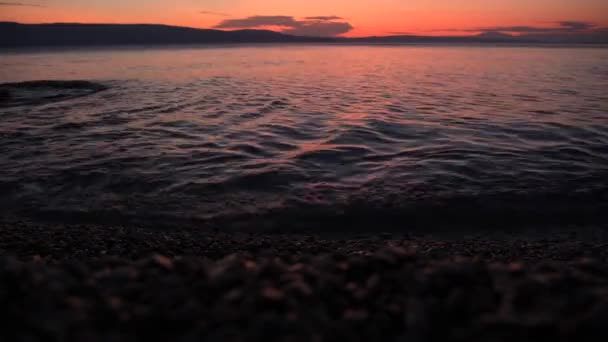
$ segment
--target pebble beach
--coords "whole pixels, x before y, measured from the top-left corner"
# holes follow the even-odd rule
[[[536,236],[501,233],[480,235],[412,234],[322,235],[222,233],[188,229],[157,230],[150,228],[44,224],[24,221],[7,221],[0,224],[0,320],[11,323],[0,332],[2,341],[333,341],[341,340],[358,341],[604,341],[608,334],[604,326],[608,319],[608,241],[600,229],[585,235],[579,232],[541,233]]]

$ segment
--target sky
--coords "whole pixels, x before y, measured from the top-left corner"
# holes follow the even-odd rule
[[[515,34],[538,33],[575,33],[608,27],[608,0],[349,0],[309,0],[301,1],[279,0],[9,0],[0,2],[0,21],[14,21],[24,23],[72,22],[93,23],[151,23],[206,28],[230,29],[253,28],[272,29],[286,33],[302,35],[339,36],[355,37],[359,36],[408,34],[425,35],[466,35],[490,31],[500,31]]]

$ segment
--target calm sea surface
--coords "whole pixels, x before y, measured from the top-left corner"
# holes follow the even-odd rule
[[[404,225],[441,219],[468,222],[488,217],[497,222],[518,217],[528,220],[553,218],[574,219],[601,215],[608,200],[608,49],[569,48],[420,46],[277,46],[116,49],[0,53],[0,83],[40,80],[87,80],[108,88],[92,91],[85,86],[9,86],[0,100],[0,202],[3,212],[47,217],[112,219],[165,222],[196,219],[200,220],[302,222],[319,221],[352,224],[359,220]]]

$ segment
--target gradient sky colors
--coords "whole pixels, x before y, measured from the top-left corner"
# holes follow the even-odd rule
[[[495,29],[515,33],[534,33],[537,28],[544,32],[576,32],[608,26],[608,0],[380,0],[312,0],[300,1],[270,0],[10,0],[0,2],[0,21],[15,21],[25,23],[57,22],[110,23],[156,23],[194,27],[231,29],[242,28],[267,28],[295,34],[360,36],[406,34],[435,35],[455,35],[476,33]]]

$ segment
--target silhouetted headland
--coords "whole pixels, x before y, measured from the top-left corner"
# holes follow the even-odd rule
[[[371,44],[430,43],[520,43],[604,44],[608,43],[608,32],[600,30],[585,34],[530,34],[515,36],[499,32],[485,32],[481,34],[468,36],[435,36],[395,35],[352,38],[336,37],[307,37],[290,35],[268,30],[240,30],[228,31],[212,29],[202,29],[152,24],[90,24],[68,23],[36,24],[23,24],[3,21],[0,25],[0,46],[11,47],[40,46],[83,46],[193,44],[252,43],[362,43]]]
[[[226,31],[210,29],[200,29],[161,25],[135,24],[82,24],[72,23],[38,24],[0,23],[0,46],[84,46],[127,45],[188,44],[227,43],[295,42],[328,41],[331,39],[321,38],[297,37],[266,30],[246,30]]]

